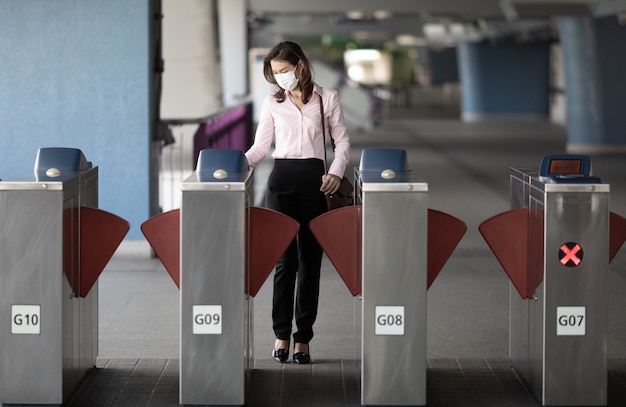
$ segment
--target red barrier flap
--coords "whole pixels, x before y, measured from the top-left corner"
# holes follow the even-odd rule
[[[258,292],[281,256],[295,237],[300,227],[299,223],[293,219],[279,212],[270,209],[258,207],[250,207],[248,237],[246,243],[250,245],[245,252],[249,254],[247,272],[247,279],[249,283],[246,288],[246,293],[254,297]]]
[[[609,263],[611,262],[620,249],[622,245],[626,239],[626,219],[615,213],[610,212],[610,219],[609,224],[610,228],[609,249]]]
[[[330,211],[310,221],[310,228],[313,234],[318,241],[353,296],[361,293],[362,234],[361,205],[353,205]]]
[[[427,240],[428,244],[427,279],[427,289],[431,286],[434,281],[450,256],[467,230],[466,224],[457,218],[443,212],[431,209],[428,209],[428,235]]]
[[[96,208],[82,207],[80,209],[80,290],[79,294],[82,298],[86,297],[130,228],[130,224],[125,220],[111,213]]]
[[[479,227],[479,231],[502,266],[520,295],[524,299],[531,298],[536,287],[529,280],[528,270],[529,256],[529,208],[521,208],[499,214],[483,222]]]
[[[148,241],[155,253],[162,263],[168,272],[178,288],[180,288],[180,209],[175,209],[155,216],[144,222],[141,226],[142,232]]]

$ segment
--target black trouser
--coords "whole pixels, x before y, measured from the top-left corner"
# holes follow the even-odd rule
[[[266,206],[285,214],[299,222],[300,226],[298,234],[277,263],[274,279],[273,308],[272,312],[273,328],[277,339],[289,340],[292,332],[292,323],[295,301],[295,319],[297,330],[293,335],[295,342],[308,344],[313,336],[313,325],[316,319],[318,306],[320,271],[323,251],[309,229],[309,221],[327,211],[324,196],[320,189],[324,167],[323,161],[316,159],[277,159],[268,181],[268,190],[266,196]]]

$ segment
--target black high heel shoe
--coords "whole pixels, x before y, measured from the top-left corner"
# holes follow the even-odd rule
[[[297,364],[307,364],[311,363],[309,348],[308,343],[307,345],[307,352],[294,352],[293,358],[293,362]]]
[[[289,357],[289,352],[288,348],[289,346],[288,344],[287,349],[283,348],[275,349],[274,347],[272,354],[273,359],[281,363],[283,363],[287,361]]]
[[[289,357],[289,353],[288,349],[279,349],[277,350],[273,350],[272,357],[273,355],[273,359],[279,362],[283,363],[287,361]],[[295,359],[295,354],[294,357]]]

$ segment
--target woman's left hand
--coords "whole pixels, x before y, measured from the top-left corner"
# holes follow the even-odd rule
[[[339,188],[341,179],[337,176],[332,174],[326,174],[322,176],[322,184],[320,190],[322,192],[326,195],[332,194],[336,192]]]

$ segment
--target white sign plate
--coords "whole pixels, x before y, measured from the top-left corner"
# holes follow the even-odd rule
[[[375,306],[375,335],[404,335],[405,318],[404,314],[405,308],[404,306]]]
[[[12,305],[11,312],[11,333],[14,334],[39,335],[41,332],[41,309],[40,305]]]
[[[556,321],[557,325],[557,336],[584,336],[586,333],[586,307],[582,306],[558,306],[557,309]]]
[[[193,314],[193,334],[209,334],[222,335],[222,305],[194,305],[192,310]]]

